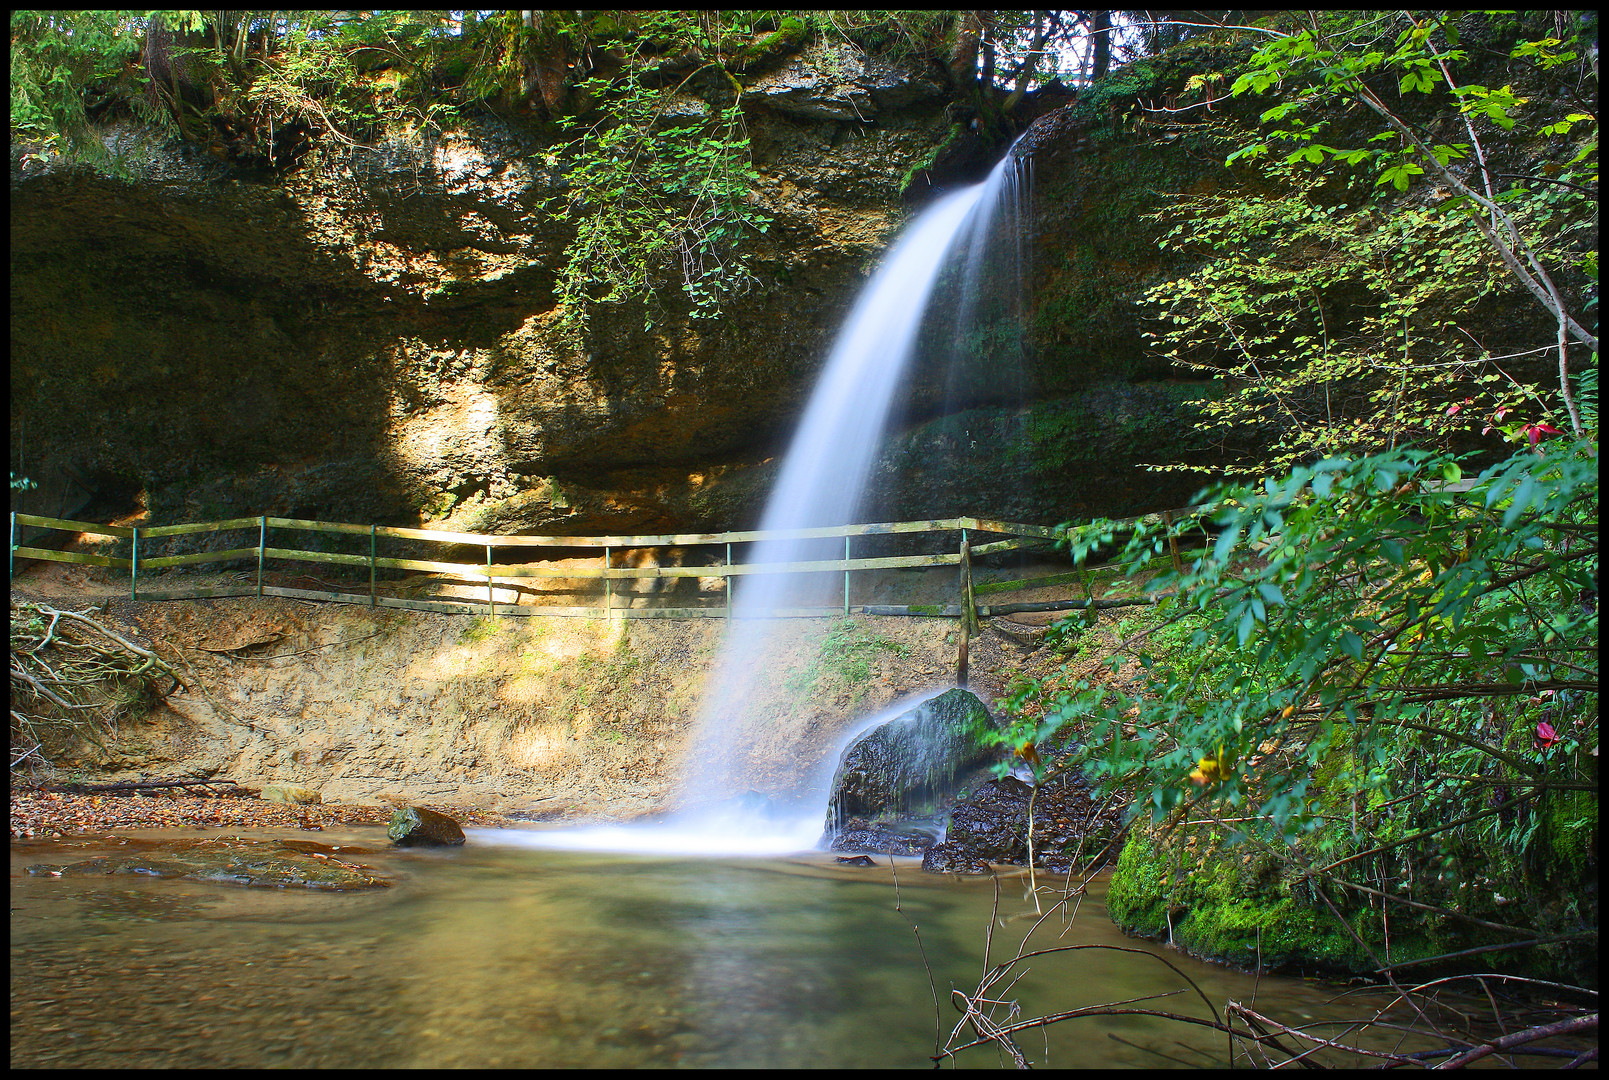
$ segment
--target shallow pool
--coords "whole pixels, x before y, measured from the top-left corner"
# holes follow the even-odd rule
[[[13,1067],[930,1067],[938,1024],[946,1037],[959,1018],[950,1001],[951,986],[971,991],[980,977],[996,887],[989,878],[936,877],[905,859],[894,869],[841,867],[826,853],[752,859],[665,857],[532,849],[490,830],[475,830],[462,849],[391,850],[380,827],[321,834],[320,841],[374,849],[358,858],[394,880],[394,887],[374,893],[316,894],[123,876],[89,878],[28,876],[26,865],[89,858],[107,850],[38,841],[12,844],[11,1063]],[[1224,1036],[1154,1017],[1124,1016],[1071,1020],[1019,1038],[1032,1062],[1064,1067],[1223,1065]],[[1204,1017],[1208,1009],[1180,977],[1150,956],[1091,950],[1035,959],[1009,992],[1026,1015],[1185,989],[1144,1006]],[[1299,980],[1253,977],[1192,961],[1165,948],[1123,937],[1106,918],[1103,877],[1093,881],[1072,923],[1054,917],[1037,930],[1031,945],[1100,944],[1145,949],[1187,972],[1219,1009],[1226,998],[1258,1003],[1287,1020],[1359,1014],[1361,1002],[1326,1006],[1335,988]],[[1008,959],[1034,921],[1021,878],[1001,879],[991,957]],[[965,1051],[958,1064],[997,1067],[1002,1059],[989,1047]]]

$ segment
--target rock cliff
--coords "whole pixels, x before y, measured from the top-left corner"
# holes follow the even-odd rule
[[[47,481],[67,476],[102,495],[98,516],[145,511],[150,524],[254,514],[510,532],[644,532],[752,526],[785,441],[855,292],[904,219],[915,188],[933,192],[975,166],[977,137],[962,133],[942,77],[924,68],[870,57],[846,44],[818,44],[745,82],[742,100],[759,176],[756,195],[775,222],[755,252],[760,283],[714,318],[696,318],[672,297],[669,317],[648,330],[633,307],[601,308],[579,347],[556,332],[553,284],[570,232],[546,210],[565,188],[550,135],[483,114],[436,137],[351,150],[279,175],[234,166],[125,122],[103,132],[130,167],[124,179],[89,170],[12,146],[12,461]],[[1178,503],[1191,481],[1160,488],[1134,466],[1148,455],[1065,421],[1117,396],[1153,429],[1172,428],[1186,394],[1128,393],[1139,341],[1070,310],[1063,265],[1051,262],[1053,323],[1025,378],[978,361],[947,398],[934,389],[942,375],[918,372],[907,435],[889,445],[872,516],[969,512],[1046,520]],[[1038,176],[1046,223],[1034,243],[1055,258],[1079,215],[1064,202],[1065,178]],[[949,437],[957,411],[992,406],[987,439]],[[1077,136],[1050,124],[1044,137],[1061,148],[1046,161],[1076,159]],[[1027,412],[1001,388],[1011,382],[1045,405]],[[1025,117],[1067,100],[1050,92]]]

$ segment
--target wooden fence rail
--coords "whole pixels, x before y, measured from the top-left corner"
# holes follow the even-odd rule
[[[967,558],[966,550],[901,556],[853,557],[850,538],[957,531],[1005,534],[1007,538],[971,548],[971,555],[1039,547],[1058,536],[1056,529],[970,517],[767,531],[605,536],[490,535],[261,516],[141,528],[109,525],[12,512],[10,536],[10,565],[18,558],[98,566],[129,572],[131,598],[156,600],[236,595],[281,595],[437,611],[641,617],[732,617],[730,579],[759,574],[844,573],[844,604],[836,608],[788,609],[767,614],[804,616],[849,613],[849,578],[854,571],[959,565]],[[612,584],[619,580],[714,578],[727,580],[728,602],[720,608],[615,608]],[[496,604],[495,587],[524,579],[602,579],[606,592],[603,608]],[[427,572],[486,581],[487,602],[421,601],[380,595],[376,579],[380,570]],[[276,587],[264,582],[264,565],[268,559],[369,569],[369,594]],[[251,587],[203,586],[180,589],[141,588],[142,572],[253,558],[257,561],[257,580]],[[777,539],[839,539],[845,542],[845,557],[774,563],[733,563],[730,545]],[[20,525],[129,542],[129,556],[63,551],[16,543]],[[725,563],[683,566],[618,566],[613,561],[619,550],[725,545]],[[142,555],[153,539],[233,531],[256,531],[256,544],[185,555]],[[473,563],[416,558],[381,557],[376,550],[379,537],[485,549],[486,561]],[[493,550],[510,548],[603,549],[599,565],[558,567],[493,561]],[[269,545],[269,530],[369,536],[367,555]]]
[[[769,617],[850,614],[849,576],[855,571],[948,566],[961,567],[961,610],[967,614],[968,631],[974,631],[979,610],[974,596],[1013,585],[1053,584],[1068,580],[1066,575],[972,588],[970,566],[972,558],[990,553],[1041,547],[1063,535],[1055,528],[971,517],[780,530],[594,537],[479,534],[262,516],[141,528],[109,525],[12,512],[10,534],[10,566],[21,558],[104,567],[128,571],[131,599],[180,599],[227,596],[285,596],[431,611],[639,618],[732,618],[731,579],[756,574],[843,573],[845,598],[839,607],[787,609],[763,613]],[[619,580],[715,578],[726,580],[726,603],[718,607],[647,608],[615,607],[613,584]],[[380,569],[450,575],[486,582],[487,601],[419,600],[381,595],[376,584]],[[606,587],[603,607],[497,604],[495,591],[523,579],[602,579]],[[368,594],[330,590],[294,589],[266,584],[263,570],[268,559],[369,569]],[[141,572],[253,558],[257,561],[256,582],[249,586],[195,586],[177,589],[141,588]],[[733,563],[731,545],[778,539],[837,539],[844,539],[844,557],[773,563]],[[853,557],[851,538],[959,531],[962,539],[959,551],[896,556]],[[129,542],[129,557],[18,545],[18,528],[25,525]],[[255,545],[185,555],[141,556],[142,541],[234,530],[257,532]],[[724,563],[686,566],[617,566],[613,561],[618,550],[725,545]],[[560,567],[493,562],[493,550],[510,548],[602,549],[599,565]],[[485,549],[484,563],[379,556],[379,537]],[[317,551],[269,544],[269,530],[369,537],[368,554]],[[858,610],[919,615],[955,615],[942,605],[863,605]],[[1006,538],[982,544],[971,543],[975,533],[1003,534]],[[1161,520],[1157,514],[1127,521]]]

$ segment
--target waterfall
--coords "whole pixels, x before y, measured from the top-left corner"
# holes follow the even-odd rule
[[[910,223],[860,293],[835,342],[790,445],[760,524],[761,531],[794,531],[853,522],[865,484],[941,274],[959,265],[961,296],[950,311],[950,334],[959,336],[975,303],[998,212],[1005,208],[1015,249],[1003,255],[1020,296],[1025,268],[1020,223],[1026,218],[1027,162],[1009,152],[982,183],[941,196]],[[752,574],[734,578],[732,616],[701,704],[681,791],[682,811],[657,824],[613,825],[502,834],[502,841],[551,848],[690,854],[777,854],[814,847],[821,833],[822,814],[838,755],[834,754],[794,780],[798,801],[793,808],[750,793],[742,750],[744,726],[767,723],[748,708],[753,687],[770,676],[767,661],[782,614],[807,606],[816,574]],[[772,564],[831,559],[843,556],[843,541],[785,537],[756,543],[745,563]],[[921,693],[858,722],[838,740],[839,751],[868,729],[893,719],[931,695]],[[1014,295],[1001,301],[1014,306],[1021,302]]]
[[[792,530],[852,523],[858,509],[867,476],[881,442],[895,394],[910,361],[937,280],[944,269],[958,261],[965,267],[959,318],[964,318],[977,289],[978,271],[999,208],[1020,216],[1026,200],[1025,161],[1008,152],[982,183],[940,197],[907,227],[862,291],[838,335],[789,448],[760,525],[761,531]],[[695,747],[689,758],[684,790],[689,805],[721,799],[741,792],[741,741],[738,724],[755,680],[764,679],[776,621],[768,614],[804,606],[812,586],[807,574],[756,575],[743,577],[734,594],[733,618],[745,621],[730,628],[701,703]],[[776,538],[758,543],[747,561],[760,565],[841,558],[842,540]],[[1012,260],[1020,286],[1023,264],[1020,234]]]

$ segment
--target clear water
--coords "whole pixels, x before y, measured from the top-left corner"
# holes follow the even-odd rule
[[[57,846],[40,842],[13,843],[11,905],[12,1067],[928,1067],[934,1049],[935,999],[907,915],[919,925],[947,1033],[958,1017],[948,1002],[950,986],[976,987],[994,893],[991,880],[926,876],[908,859],[898,866],[900,915],[890,868],[842,868],[824,854],[738,860],[536,850],[491,830],[476,830],[462,849],[412,852],[387,849],[381,828],[325,832],[319,840],[382,849],[361,858],[397,882],[390,890],[358,894],[314,894],[130,877],[48,878],[21,874],[28,863],[67,861]],[[1223,1039],[1146,1016],[1068,1021],[1020,1041],[1034,1063],[1083,1067],[1223,1063]],[[1196,963],[1163,948],[1121,937],[1103,913],[1104,883],[1097,881],[1061,942],[1121,945],[1165,956],[1192,977],[1218,1006],[1229,997],[1292,1020],[1358,1014],[1363,1004],[1325,1005],[1332,991],[1317,983],[1245,975]],[[1029,1014],[1178,989],[1184,981],[1148,956],[1091,950],[1037,960],[1012,992]],[[1021,884],[1004,881],[992,952],[997,959],[1014,949],[1028,928]],[[1153,1007],[1202,1016],[1206,1006],[1190,992],[1151,1003]],[[961,1065],[998,1067],[993,1050],[968,1050]],[[1047,943],[1064,929],[1053,922],[1033,938]],[[75,848],[74,859],[106,852]]]

